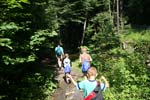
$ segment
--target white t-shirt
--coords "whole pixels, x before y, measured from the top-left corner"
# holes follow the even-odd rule
[[[68,66],[68,63],[70,67],[71,66],[71,62],[69,58],[65,58],[63,62],[65,68],[67,64]]]

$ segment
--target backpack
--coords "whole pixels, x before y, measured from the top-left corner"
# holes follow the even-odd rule
[[[56,53],[59,57],[62,53],[62,51],[61,47],[57,47],[56,52]]]
[[[89,61],[85,60],[84,60],[82,64],[82,72],[85,72],[89,69],[90,65]]]
[[[97,85],[95,89],[87,96],[82,100],[104,100],[103,95],[102,97],[101,87],[99,82],[97,82]]]

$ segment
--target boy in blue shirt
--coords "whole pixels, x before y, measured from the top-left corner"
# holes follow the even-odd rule
[[[64,52],[63,48],[59,45],[58,44],[56,48],[55,46],[55,50],[57,61],[59,68],[61,68],[62,64],[62,60],[64,53]]]
[[[84,80],[78,83],[73,79],[71,75],[67,74],[67,75],[71,80],[73,84],[78,88],[76,89],[82,89],[84,92],[84,98],[88,95],[94,90],[97,85],[97,81],[95,79],[97,75],[97,71],[95,67],[90,67],[87,72],[87,80]],[[100,79],[104,81],[104,83],[100,83],[101,89],[101,90],[105,90],[108,86],[109,88],[109,86],[108,82],[104,76],[100,76],[102,77]]]

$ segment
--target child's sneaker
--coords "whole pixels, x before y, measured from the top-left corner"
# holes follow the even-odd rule
[[[66,78],[66,83],[69,84],[71,83],[71,80],[68,78]]]

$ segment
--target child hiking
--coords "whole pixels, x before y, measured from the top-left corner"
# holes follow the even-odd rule
[[[67,74],[67,75],[71,80],[73,84],[78,88],[76,89],[82,89],[84,92],[84,96],[83,100],[102,100],[104,99],[101,97],[99,97],[103,95],[99,93],[101,93],[102,92],[98,92],[99,94],[98,93],[99,96],[96,96],[95,99],[87,99],[87,98],[90,94],[91,93],[94,91],[97,86],[97,83],[99,83],[95,80],[97,75],[97,71],[95,67],[90,67],[87,72],[87,80],[84,80],[78,83],[73,79],[71,75]],[[103,82],[104,80],[104,83],[100,82],[100,89],[98,91],[104,90],[108,87],[109,87],[108,81],[106,80],[104,76],[100,76],[102,77],[100,78]],[[102,98],[100,99],[97,98]]]
[[[90,66],[90,64],[92,60],[91,56],[89,56],[91,55],[87,53],[87,50],[84,46],[83,48],[82,46],[81,51],[82,52],[79,57],[79,61],[82,66],[81,68],[82,72],[84,75],[85,77],[87,72],[87,71]]]
[[[67,53],[65,53],[65,57],[63,61],[64,72],[65,74],[64,78],[66,82],[66,83],[70,83],[70,79],[66,76],[66,74],[70,74],[71,72],[71,65],[72,67],[71,60],[69,58],[69,54]]]
[[[62,61],[62,57],[63,59],[64,52],[63,48],[59,45],[58,44],[56,48],[55,46],[55,52],[57,60],[58,66],[61,70]]]

